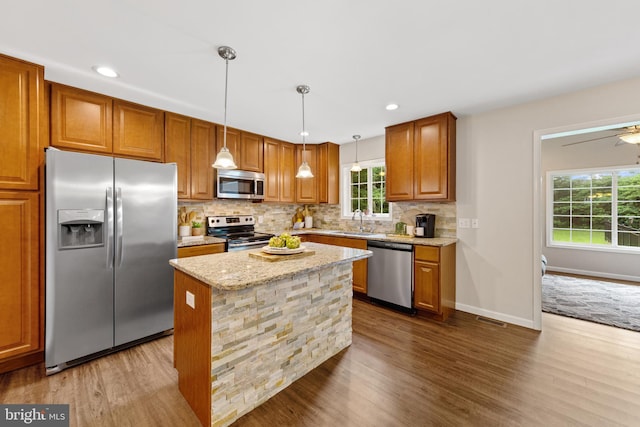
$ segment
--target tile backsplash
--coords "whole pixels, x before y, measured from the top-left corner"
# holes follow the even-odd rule
[[[214,200],[206,202],[179,202],[179,207],[185,206],[187,212],[195,211],[199,218],[216,215],[253,215],[256,219],[256,231],[278,234],[292,229],[292,219],[298,207],[303,208],[303,204],[257,203],[247,201],[225,200]],[[394,233],[394,224],[401,221],[409,224],[414,224],[416,214],[431,213],[436,215],[435,237],[456,237],[456,203],[397,202],[391,203],[392,221],[382,221],[370,216],[363,216],[364,228],[380,233]],[[359,219],[342,218],[340,205],[315,204],[306,206],[312,212],[314,228],[354,231],[359,227]],[[262,223],[257,222],[262,216]]]

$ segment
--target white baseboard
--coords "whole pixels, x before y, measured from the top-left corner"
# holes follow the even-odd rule
[[[565,273],[580,275],[619,280],[640,282],[640,277],[636,276],[624,275],[602,272],[583,270],[573,269],[560,267],[550,266],[548,264],[546,271],[550,273],[554,272]]]
[[[485,317],[497,320],[535,330],[534,323],[532,319],[526,319],[488,310],[482,309],[477,307],[459,303],[456,303],[455,306],[456,310],[458,310]]]

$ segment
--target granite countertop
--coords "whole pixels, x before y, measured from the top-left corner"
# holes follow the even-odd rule
[[[402,235],[382,233],[362,233],[339,230],[313,229],[304,229],[292,231],[291,234],[314,234],[341,237],[357,238],[366,240],[387,241],[403,243],[407,243],[415,245],[432,246],[447,246],[457,242],[457,238],[443,238],[445,237],[434,238],[414,237],[407,235]]]
[[[182,240],[184,239],[178,237],[177,247],[181,247],[196,246],[210,244],[225,243],[225,239],[221,238],[206,236],[201,236],[204,238]]]
[[[314,250],[315,254],[304,257],[299,257],[277,261],[267,261],[253,258],[249,256],[249,252],[256,252],[260,250],[252,250],[229,252],[175,259],[168,261],[173,267],[211,286],[221,290],[237,290],[257,285],[276,281],[302,273],[310,273],[324,268],[334,264],[349,263],[372,256],[372,251],[306,242],[302,245],[310,250]]]

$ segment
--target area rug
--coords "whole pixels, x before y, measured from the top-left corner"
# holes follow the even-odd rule
[[[632,330],[640,331],[640,285],[630,285],[558,275],[546,274],[542,280],[542,310],[547,312]]]

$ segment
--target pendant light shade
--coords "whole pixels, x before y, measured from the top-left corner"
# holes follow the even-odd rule
[[[628,143],[636,144],[640,144],[640,132],[636,132],[634,133],[633,133],[622,135],[619,138],[625,142]]]
[[[306,139],[307,133],[305,127],[305,122],[304,95],[310,93],[310,87],[306,85],[299,85],[296,89],[298,93],[302,94],[302,132],[301,132],[303,144],[302,158],[302,162],[299,168],[297,173],[296,178],[313,178],[313,174],[310,167],[307,162],[305,158],[306,148]]]
[[[225,59],[225,85],[224,108],[224,119],[223,146],[219,153],[217,154],[216,159],[212,167],[219,169],[236,169],[237,167],[234,161],[231,153],[226,146],[227,132],[227,103],[228,81],[228,66],[229,60],[232,60],[236,58],[236,54],[235,50],[227,46],[222,46],[218,48],[218,55],[224,59]]]
[[[359,164],[358,159],[358,140],[362,137],[359,135],[353,135],[353,137],[352,137],[355,141],[355,148],[356,150],[355,161],[352,166],[350,170],[352,172],[360,172],[362,169]]]

